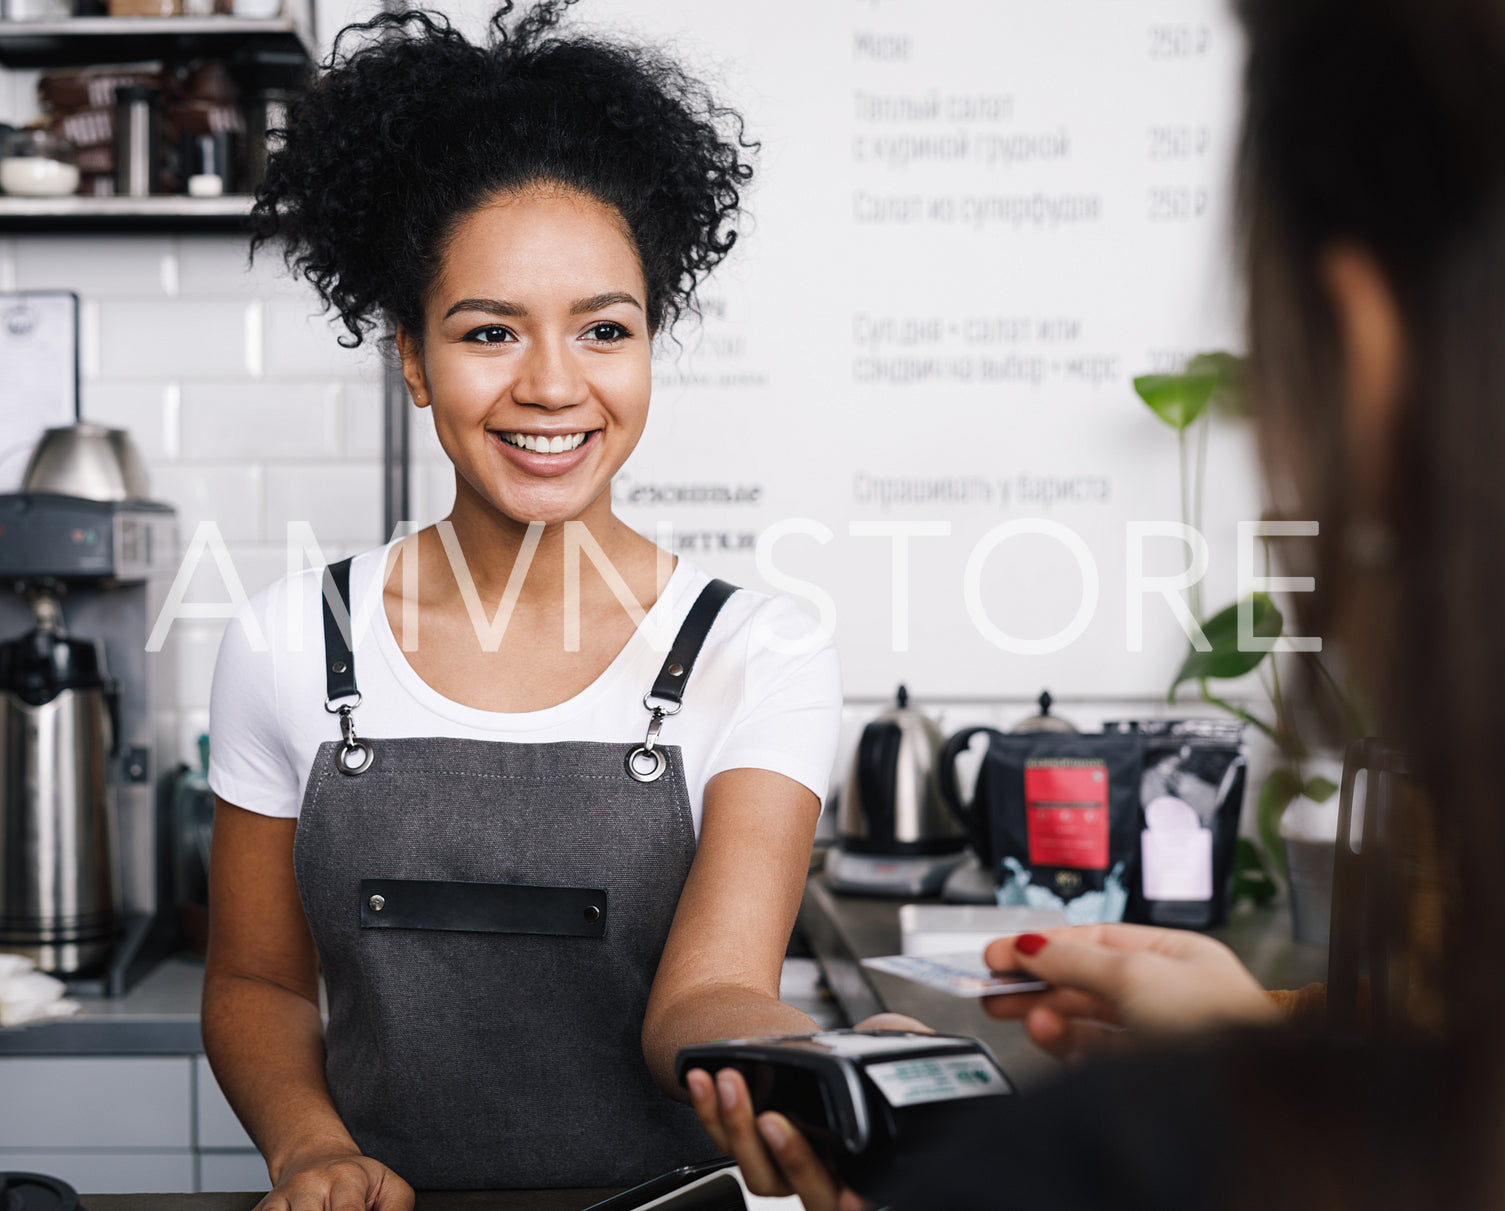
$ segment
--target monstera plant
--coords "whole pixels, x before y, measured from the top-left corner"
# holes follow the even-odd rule
[[[1259,788],[1256,806],[1256,828],[1269,863],[1284,876],[1285,856],[1279,833],[1280,817],[1299,796],[1322,804],[1339,789],[1328,777],[1307,772],[1311,755],[1298,730],[1282,690],[1279,665],[1272,651],[1239,649],[1240,605],[1252,619],[1252,636],[1272,640],[1282,636],[1285,620],[1271,597],[1259,592],[1205,617],[1198,583],[1188,588],[1188,608],[1200,624],[1208,645],[1205,651],[1191,645],[1168,690],[1168,700],[1174,702],[1185,687],[1196,687],[1203,701],[1239,719],[1267,737],[1276,749],[1278,761]],[[1181,523],[1201,532],[1208,434],[1214,413],[1245,414],[1244,361],[1230,354],[1219,352],[1191,357],[1180,373],[1149,375],[1134,379],[1135,391],[1155,415],[1176,433],[1179,449]],[[1235,873],[1235,895],[1265,903],[1276,891],[1254,847],[1241,839]],[[1231,701],[1218,691],[1218,685],[1252,675],[1258,676],[1270,706],[1269,716]],[[1315,653],[1302,653],[1322,683],[1329,688],[1356,734],[1361,731],[1352,705]]]

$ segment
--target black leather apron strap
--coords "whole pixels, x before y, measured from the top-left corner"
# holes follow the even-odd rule
[[[682,704],[683,693],[698,655],[723,605],[737,590],[737,586],[715,578],[703,589],[678,632],[653,686],[646,696],[647,700],[663,700],[678,706]]]
[[[347,558],[325,568],[323,576],[322,609],[326,679],[326,702],[331,703],[343,698],[355,696],[357,692],[353,653],[346,634],[353,630],[350,590],[351,559]],[[346,625],[342,628],[334,612],[331,600],[338,600],[344,609]]]
[[[392,878],[365,878],[359,884],[361,927],[365,929],[413,929],[604,938],[607,928],[607,894],[604,889]]]

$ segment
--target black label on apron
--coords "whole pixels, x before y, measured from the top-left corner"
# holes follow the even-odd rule
[[[359,890],[362,928],[413,929],[603,938],[607,924],[606,890],[496,883],[370,878],[361,880]]]

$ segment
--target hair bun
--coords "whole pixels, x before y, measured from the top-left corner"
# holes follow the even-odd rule
[[[694,307],[695,286],[733,247],[742,187],[752,174],[741,120],[670,60],[650,49],[557,32],[559,20],[573,0],[543,0],[515,19],[509,2],[491,17],[487,44],[472,44],[441,15],[418,10],[382,14],[342,30],[317,82],[291,108],[284,143],[272,156],[252,214],[253,248],[280,239],[289,268],[310,281],[348,329],[341,342],[353,347],[382,324],[421,335],[424,298],[435,274],[444,243],[456,224],[491,196],[548,180],[594,197],[620,212],[637,247],[648,289],[648,321],[654,331]]]

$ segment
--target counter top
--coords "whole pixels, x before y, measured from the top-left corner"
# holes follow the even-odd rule
[[[848,896],[834,892],[821,874],[811,874],[798,918],[842,1011],[852,1022],[884,1010],[909,1014],[941,1030],[983,1037],[1024,1085],[1054,1068],[1027,1040],[1020,1026],[988,1019],[976,1003],[936,993],[910,981],[859,967],[860,958],[900,952],[899,900]],[[165,960],[122,998],[78,997],[83,1009],[72,1018],[0,1030],[0,1055],[187,1055],[203,1053],[198,1017],[203,973],[202,960],[181,957]],[[1292,942],[1288,910],[1277,908],[1243,909],[1216,935],[1226,941],[1268,988],[1295,988],[1326,977],[1326,947]]]
[[[581,1211],[617,1193],[617,1189],[562,1189],[535,1191],[503,1191],[421,1192],[417,1195],[415,1211]],[[146,1194],[81,1194],[80,1199],[86,1211],[251,1211],[265,1195],[252,1193]]]
[[[0,1028],[0,1055],[163,1054],[179,1055],[203,1053],[199,1017],[203,972],[203,960],[176,958],[164,960],[123,996],[115,998],[100,996],[74,996],[82,1008],[72,1017],[11,1028]]]
[[[853,1023],[880,1011],[910,1015],[942,1032],[974,1036],[989,1045],[1007,1074],[1023,1088],[1048,1077],[1059,1065],[1031,1044],[1020,1023],[999,1021],[987,1016],[978,1000],[953,997],[900,977],[860,967],[860,959],[900,953],[899,899],[851,896],[835,892],[821,873],[808,878],[799,916],[799,925],[808,940],[842,1011]],[[1275,908],[1239,910],[1228,926],[1212,933],[1230,945],[1267,988],[1294,988],[1326,978],[1326,947],[1293,942],[1288,910]]]

